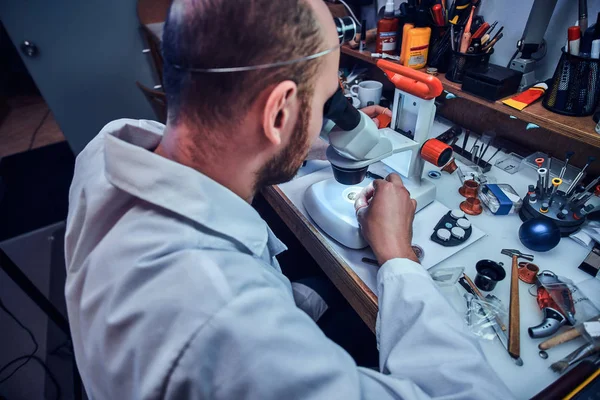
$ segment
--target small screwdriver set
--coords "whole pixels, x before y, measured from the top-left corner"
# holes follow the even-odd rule
[[[469,148],[468,141],[472,131],[466,130],[463,139],[462,147],[458,147],[455,143],[452,147],[455,154],[458,155],[480,167],[484,173],[488,172],[492,169],[491,159],[498,153],[495,150],[489,158],[487,156],[489,147],[493,142],[496,136],[495,132],[486,132],[476,138],[475,142]]]
[[[593,210],[593,205],[586,204],[593,195],[600,195],[600,176],[593,180],[585,187],[580,184],[590,164],[595,161],[595,157],[589,157],[587,163],[568,186],[563,184],[563,180],[570,158],[575,154],[569,151],[566,155],[565,162],[558,176],[551,178],[550,172],[552,159],[536,158],[538,180],[536,186],[530,185],[519,214],[523,221],[537,218],[550,219],[559,227],[562,236],[567,236],[578,230],[585,221],[588,213]]]

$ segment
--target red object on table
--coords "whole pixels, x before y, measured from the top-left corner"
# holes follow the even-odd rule
[[[544,158],[537,158],[536,157],[535,162],[538,166],[538,168],[541,168],[545,160]]]

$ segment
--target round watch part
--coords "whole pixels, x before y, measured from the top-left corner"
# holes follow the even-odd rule
[[[455,219],[465,218],[465,214],[462,210],[458,209],[453,209],[451,213],[451,217]]]
[[[453,225],[451,223],[447,222],[448,223],[444,223],[446,224],[444,225],[446,229],[450,229],[449,230],[453,228]]]
[[[465,230],[469,229],[471,226],[471,225],[470,221],[464,218],[460,218],[462,219],[457,220],[457,226]]]
[[[453,227],[451,231],[452,236],[453,236],[458,239],[463,239],[465,235],[465,230],[459,227]]]
[[[448,241],[451,237],[451,233],[449,230],[445,229],[438,229],[438,231],[436,233],[437,237],[441,240],[444,241]]]

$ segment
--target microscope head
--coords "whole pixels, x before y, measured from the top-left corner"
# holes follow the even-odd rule
[[[392,154],[392,146],[390,141],[382,135],[374,121],[367,115],[353,107],[345,97],[341,88],[325,103],[324,117],[336,126],[332,129],[324,129],[321,133],[321,137],[329,142],[330,146],[327,150],[327,158],[331,163],[335,179],[340,183],[347,185],[359,184],[366,176],[368,166],[384,157]]]

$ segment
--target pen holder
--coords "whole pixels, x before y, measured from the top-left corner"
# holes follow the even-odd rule
[[[432,30],[430,44],[430,49],[428,57],[428,66],[431,67],[437,68],[439,73],[445,73],[448,69],[451,56],[451,47],[449,29],[449,25],[444,26],[432,26]]]
[[[490,57],[495,50],[492,48],[489,53],[476,53],[472,54],[468,53],[467,54],[456,51],[452,51],[452,55],[450,61],[446,77],[450,81],[458,83],[462,83],[465,71],[470,68],[488,65]]]
[[[561,58],[554,73],[550,86],[542,103],[545,108],[555,113],[572,116],[585,116],[593,114],[600,98],[600,59],[594,59],[576,56],[567,53],[563,47]]]

